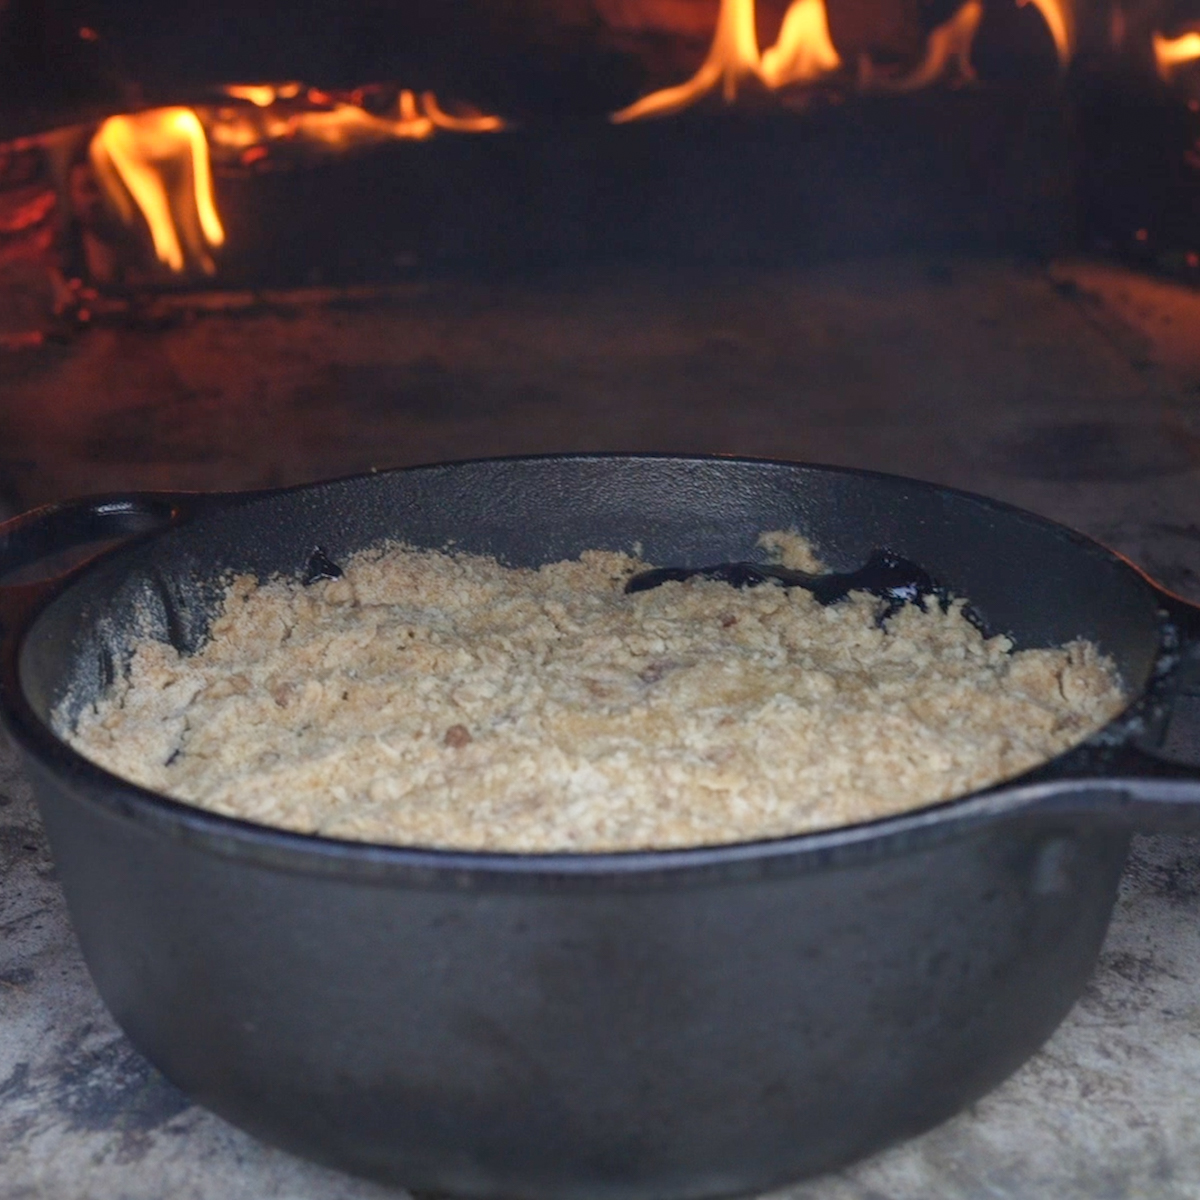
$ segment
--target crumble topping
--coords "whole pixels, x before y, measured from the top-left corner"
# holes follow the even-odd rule
[[[487,557],[391,545],[354,555],[341,578],[316,581],[233,579],[204,646],[188,657],[153,639],[137,643],[128,672],[63,735],[82,753],[119,776],[206,809],[292,830],[374,842],[495,851],[606,851],[697,846],[780,836],[877,818],[940,801],[1010,778],[1082,740],[1121,710],[1124,698],[1114,666],[1090,642],[1016,651],[1005,636],[986,638],[963,616],[964,603],[908,605],[881,623],[881,601],[864,592],[823,608],[808,591],[769,584],[746,590],[699,578],[626,596],[624,582],[647,564],[623,553],[598,551],[536,569],[510,569]],[[760,543],[789,565],[818,568],[810,547],[794,534],[771,533]]]

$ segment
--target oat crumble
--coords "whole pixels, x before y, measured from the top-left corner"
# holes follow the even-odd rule
[[[316,581],[234,579],[204,647],[188,657],[159,641],[139,642],[126,675],[64,734],[78,750],[119,776],[206,809],[292,830],[374,842],[499,851],[605,851],[696,846],[784,835],[877,818],[959,795],[1013,776],[1084,739],[1123,707],[1121,687],[1112,664],[1085,640],[1052,649],[1014,650],[1006,637],[983,638],[954,602],[947,611],[908,605],[879,626],[879,601],[864,592],[824,608],[806,590],[769,585],[743,590],[700,578],[626,596],[623,583],[646,564],[623,553],[594,551],[537,569],[511,569],[485,557],[392,545],[353,556],[340,579]],[[814,570],[812,551],[796,535],[769,534],[762,543],[783,561]]]

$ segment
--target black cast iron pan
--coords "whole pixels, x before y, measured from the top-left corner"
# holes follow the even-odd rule
[[[829,1169],[941,1121],[995,1085],[1038,1048],[1074,1003],[1094,967],[1133,829],[1200,829],[1200,774],[1163,751],[1186,740],[1188,696],[1200,676],[1200,614],[1098,544],[1027,513],[963,493],[878,474],[760,461],[617,456],[576,456],[470,462],[402,470],[279,492],[229,496],[125,496],[42,509],[0,526],[0,562],[12,569],[74,543],[108,537],[133,539],[48,588],[2,589],[7,617],[2,650],[2,712],[34,782],[83,952],[101,994],[134,1043],[184,1091],[250,1131],[304,1155],[420,1190],[484,1197],[699,1197],[748,1192]],[[834,569],[852,570],[880,546],[916,561],[1024,647],[1089,636],[1115,658],[1134,696],[1130,709],[1085,745],[1011,784],[896,818],[802,837],[676,852],[546,856],[454,853],[347,843],[265,829],[182,806],[113,777],[76,755],[48,727],[48,713],[67,695],[84,704],[121,669],[140,614],[183,650],[199,643],[226,570],[303,574],[316,545],[335,561],[386,536],[492,554],[523,565],[639,542],[649,561],[685,566],[754,558],[758,532],[792,526],[811,536]]]

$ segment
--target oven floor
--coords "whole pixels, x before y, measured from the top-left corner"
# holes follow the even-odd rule
[[[571,450],[654,450],[771,455],[889,470],[989,493],[1070,523],[1121,550],[1169,586],[1200,599],[1200,294],[1096,264],[1021,265],[997,260],[906,258],[794,270],[664,276],[618,268],[583,281],[439,283],[370,294],[309,293],[164,299],[61,344],[28,336],[29,305],[0,297],[0,494],[10,509],[93,491],[271,486],[394,465],[487,454]],[[1085,997],[1043,1051],[997,1091],[941,1128],[837,1175],[786,1189],[791,1200],[1080,1200],[1200,1196],[1200,840],[1138,838],[1097,974]],[[5,747],[0,753],[0,1200],[157,1200],[164,1196],[210,1200],[363,1200],[395,1193],[312,1166],[261,1145],[189,1103],[128,1046],[97,999],[77,950],[26,783]]]

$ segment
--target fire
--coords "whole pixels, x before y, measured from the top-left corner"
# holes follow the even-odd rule
[[[733,103],[747,82],[754,81],[774,90],[790,84],[813,82],[841,66],[841,59],[831,41],[824,0],[795,0],[787,11],[776,44],[760,54],[757,34],[755,0],[721,0],[716,29],[707,58],[692,79],[684,84],[654,92],[611,116],[614,122],[623,123],[650,116],[664,116],[681,110],[719,87],[725,103]]]
[[[913,91],[933,83],[951,71],[956,72],[959,78],[968,81],[975,80],[975,72],[971,62],[972,45],[983,16],[982,0],[968,0],[951,18],[930,32],[923,61],[908,75],[898,78],[890,78],[878,75],[870,59],[865,57],[860,61],[859,82],[862,89],[901,92]]]
[[[379,114],[367,110],[362,104],[339,98],[294,83],[283,85],[235,85],[224,88],[226,95],[251,102],[261,112],[218,111],[207,120],[214,144],[239,148],[279,140],[317,144],[333,149],[392,140],[427,140],[439,130],[464,133],[494,132],[506,127],[501,117],[476,113],[463,115],[446,113],[433,92],[399,91],[390,112]],[[285,102],[300,99],[300,103],[288,108]]]
[[[296,99],[304,89],[304,85],[298,81],[289,81],[281,84],[252,84],[228,85],[221,89],[227,96],[248,101],[258,107],[267,108],[278,101]]]
[[[399,92],[393,113],[385,115],[376,115],[355,104],[335,101],[329,109],[296,113],[290,120],[285,136],[322,142],[336,149],[367,142],[394,140],[427,140],[440,129],[455,132],[494,132],[504,128],[504,123],[499,117],[480,114],[454,116],[443,111],[433,92],[416,93],[406,89]]]
[[[451,115],[442,110],[433,92],[426,91],[421,94],[420,101],[426,115],[437,128],[458,132],[471,132],[478,133],[499,131],[505,127],[504,121],[497,116],[476,113],[467,115]]]
[[[156,258],[174,274],[197,268],[207,275],[216,271],[210,251],[224,243],[225,235],[214,197],[209,147],[246,165],[269,156],[273,142],[320,151],[339,151],[391,140],[425,141],[439,132],[480,133],[504,129],[501,118],[475,112],[447,113],[432,92],[399,91],[389,111],[375,113],[348,98],[337,98],[295,82],[279,84],[237,84],[222,89],[226,96],[243,104],[164,108],[110,118],[101,125],[90,143],[89,156],[101,189],[127,227],[135,228],[140,214],[148,227]]]
[[[1074,14],[1070,0],[1018,0],[1019,4],[1033,3],[1041,14],[1053,38],[1060,65],[1063,69],[1068,65],[1074,53],[1075,43],[1075,29]]]
[[[768,86],[774,89],[788,85],[811,82],[839,68],[841,60],[831,40],[824,0],[795,0],[786,13],[776,44],[762,53],[761,74]]]
[[[434,93],[372,85],[354,92],[328,93],[290,80],[282,83],[239,83],[223,87],[221,101],[192,108],[172,107],[113,117],[103,122],[90,143],[89,156],[100,186],[119,218],[131,229],[144,219],[158,260],[172,272],[215,271],[211,252],[226,241],[214,195],[210,155],[215,155],[218,169],[241,168],[304,154],[338,153],[387,141],[426,141],[440,133],[477,134],[505,129],[502,118],[476,111],[446,110]],[[610,116],[616,124],[675,113],[715,92],[732,105],[744,90],[772,91],[816,83],[843,69],[842,60],[831,39],[825,0],[790,0],[774,46],[759,48],[756,0],[720,0],[714,34],[705,60],[690,81],[649,94]],[[922,61],[906,75],[877,68],[866,55],[860,60],[857,82],[861,91],[909,92],[945,79],[973,82],[972,48],[983,18],[985,0],[965,0],[954,14],[929,34]],[[1053,39],[1061,66],[1074,55],[1074,0],[1017,0],[1037,7]],[[1172,39],[1154,35],[1154,51],[1160,75],[1167,81],[1180,64],[1200,58],[1200,31]],[[604,0],[620,8],[626,0]]]
[[[755,0],[721,0],[715,32],[707,57],[695,75],[684,84],[656,91],[614,114],[611,119],[618,123],[679,112],[719,88],[725,103],[733,103],[748,82],[775,90],[791,85],[814,83],[842,67],[841,59],[831,40],[824,0],[794,0],[785,14],[777,44],[760,53],[757,36]],[[910,91],[927,86],[948,75],[971,82],[976,77],[971,61],[972,46],[983,17],[983,0],[966,0],[953,16],[930,33],[922,62],[909,74],[898,78],[882,74],[866,56],[860,61],[859,84],[865,90]],[[1040,11],[1054,42],[1060,65],[1065,68],[1074,54],[1075,34],[1072,0],[1017,0],[1020,4],[1031,3]]]
[[[378,116],[355,104],[335,102],[329,108],[300,112],[288,119],[284,135],[304,141],[320,142],[336,150],[365,143],[393,140],[426,140],[434,135],[436,127],[431,117],[423,111],[413,92],[405,90],[399,93],[393,114]]]
[[[216,270],[208,250],[224,243],[225,233],[214,203],[207,139],[199,119],[190,108],[172,107],[107,118],[91,141],[89,156],[98,179],[126,226],[136,226],[136,208],[147,222],[157,259],[176,273],[185,270],[185,244],[191,258],[207,274]]]
[[[1192,31],[1170,40],[1155,32],[1153,39],[1153,49],[1158,72],[1163,81],[1169,83],[1180,66],[1200,60],[1200,32]]]
[[[271,85],[230,85],[224,89],[227,94],[232,97],[246,100],[260,108],[267,108],[277,100],[277,89]]]

